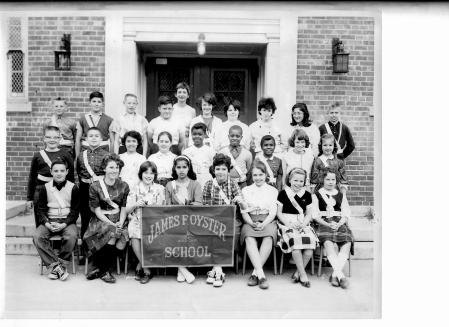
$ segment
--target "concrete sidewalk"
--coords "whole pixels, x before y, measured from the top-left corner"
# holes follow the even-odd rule
[[[350,286],[348,290],[332,287],[328,281],[330,268],[325,268],[322,277],[310,276],[311,288],[307,289],[298,284],[292,284],[290,277],[293,271],[291,264],[286,267],[283,274],[274,276],[270,269],[266,272],[270,287],[267,291],[256,287],[249,288],[246,284],[250,270],[244,276],[235,274],[230,268],[225,269],[226,281],[222,288],[217,289],[205,283],[205,276],[200,274],[192,285],[176,282],[176,276],[155,276],[146,286],[134,281],[134,271],[129,272],[127,276],[117,276],[117,283],[110,285],[99,280],[87,281],[83,273],[84,266],[79,266],[76,275],[71,274],[67,282],[49,280],[45,275],[39,275],[39,257],[23,255],[6,255],[5,288],[5,318],[199,318],[304,318],[308,317],[321,318],[370,318],[379,317],[380,299],[377,294],[380,285],[376,285],[373,260],[352,260]]]

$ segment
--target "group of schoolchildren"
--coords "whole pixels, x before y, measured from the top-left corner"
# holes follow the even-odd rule
[[[353,237],[347,223],[350,213],[346,192],[348,185],[344,160],[355,149],[350,129],[339,120],[341,108],[337,102],[328,108],[329,121],[318,128],[310,119],[306,104],[298,103],[293,106],[290,127],[281,133],[272,120],[277,107],[272,98],[261,98],[258,104],[259,120],[248,126],[238,119],[242,107],[238,100],[230,100],[224,107],[225,123],[213,114],[218,102],[212,93],[206,93],[197,101],[202,114],[195,118],[195,109],[187,104],[191,88],[185,83],[179,83],[176,88],[177,104],[165,95],[159,98],[159,116],[149,122],[136,112],[138,100],[134,94],[126,94],[124,98],[125,113],[114,119],[103,113],[104,99],[102,93],[95,91],[89,96],[90,110],[76,121],[66,117],[67,102],[59,97],[52,101],[53,115],[44,127],[44,149],[35,153],[32,160],[28,185],[27,205],[34,208],[37,229],[33,240],[51,279],[67,280],[67,267],[78,238],[76,220],[81,215],[81,238],[88,268],[87,279],[100,279],[110,284],[116,281],[111,271],[129,241],[137,259],[135,279],[145,285],[152,277],[152,271],[142,265],[141,240],[142,207],[156,205],[237,205],[235,247],[241,250],[244,246],[254,268],[248,281],[248,286],[270,287],[262,268],[276,244],[285,253],[290,253],[297,268],[291,278],[305,287],[311,287],[305,269],[317,245],[323,245],[333,272],[329,279],[332,285],[347,289],[349,282],[342,270],[352,249]],[[207,274],[206,282],[216,287],[222,287],[225,277],[221,266],[214,266]],[[196,277],[185,267],[178,267],[177,281],[192,283]],[[53,235],[62,235],[61,247],[57,253],[48,239]],[[75,168],[79,185],[75,184]]]

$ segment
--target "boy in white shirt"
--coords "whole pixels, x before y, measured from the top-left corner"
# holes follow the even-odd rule
[[[186,102],[190,95],[190,87],[185,82],[181,82],[176,85],[176,91],[175,96],[178,102],[173,105],[173,112],[172,116],[176,121],[185,126],[186,130],[185,136],[187,140],[189,136],[189,128],[191,120],[196,117],[196,112],[194,108],[188,105]]]
[[[158,152],[158,148],[157,143],[159,134],[164,131],[169,132],[172,137],[172,144],[170,150],[173,153],[178,155],[181,154],[185,144],[185,127],[172,117],[173,111],[173,102],[170,97],[162,96],[159,99],[159,104],[158,109],[160,113],[160,116],[153,119],[149,123],[147,131],[150,148],[150,154]]]
[[[193,141],[193,145],[184,150],[183,154],[187,156],[191,159],[193,169],[197,176],[197,180],[200,184],[202,189],[208,180],[212,179],[209,169],[213,162],[213,158],[216,152],[209,146],[204,144],[204,140],[206,136],[207,126],[203,123],[197,123],[192,126],[191,132],[191,136]]]
[[[114,138],[114,147],[113,152],[117,154],[125,153],[127,150],[125,146],[121,141],[125,134],[130,131],[137,131],[140,135],[142,140],[136,152],[146,156],[148,147],[147,134],[148,122],[146,118],[136,112],[136,109],[138,104],[138,100],[136,95],[129,93],[124,96],[123,103],[127,111],[113,121],[112,131],[116,134]]]

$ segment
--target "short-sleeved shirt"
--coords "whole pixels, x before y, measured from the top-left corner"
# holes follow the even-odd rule
[[[276,201],[278,194],[278,192],[276,188],[265,183],[261,187],[254,184],[244,187],[242,190],[243,197],[247,204],[250,208],[257,207],[263,210],[264,208],[270,212],[276,212]]]
[[[260,146],[260,142],[263,136],[268,135],[273,136],[275,140],[276,146],[274,151],[275,153],[282,152],[281,141],[281,133],[279,129],[274,124],[274,122],[270,122],[269,124],[264,123],[262,120],[258,120],[249,126],[251,136],[251,140],[255,143],[255,152],[257,153],[262,151]]]
[[[229,130],[231,127],[236,125],[241,127],[243,132],[242,136],[241,145],[248,150],[250,150],[250,131],[248,126],[239,120],[230,122],[232,121],[228,121],[230,120],[223,122],[216,134],[216,138],[215,142],[216,150],[219,151],[223,148],[229,146]]]
[[[172,178],[172,171],[174,159],[176,158],[176,155],[171,152],[163,153],[159,151],[158,153],[153,154],[148,157],[148,161],[152,162],[156,165],[158,174],[158,179],[163,178]]]
[[[142,155],[136,152],[132,154],[126,153],[120,154],[120,159],[124,162],[124,166],[121,170],[120,177],[123,181],[127,182],[130,187],[131,188],[139,182],[138,173],[141,164],[146,161],[146,158]]]
[[[187,128],[189,128],[191,120],[196,117],[196,112],[194,108],[186,104],[184,107],[180,107],[178,103],[177,103],[173,105],[173,109],[172,118],[183,126]]]
[[[73,143],[76,135],[76,126],[77,122],[73,119],[64,116],[58,117],[54,114],[51,119],[44,123],[44,129],[49,126],[55,126],[59,128],[60,130],[61,136],[63,140],[72,141]]]
[[[130,190],[128,184],[119,178],[117,178],[112,186],[105,183],[110,199],[114,202],[120,207],[126,207],[127,202],[127,198]],[[115,208],[110,205],[105,196],[98,181],[96,181],[91,184],[89,191],[89,205],[92,211],[99,207],[103,210],[112,210]]]
[[[232,157],[235,161],[235,163],[238,167],[244,176],[240,176],[240,175],[237,171],[234,166],[232,167],[230,171],[230,175],[231,179],[236,180],[238,183],[240,180],[244,181],[246,180],[246,176],[248,172],[247,163],[248,162],[252,163],[252,154],[246,149],[242,147],[240,153],[235,159],[232,155],[229,146],[228,146],[221,149],[220,152],[228,156],[232,159]]]
[[[170,133],[172,137],[172,145],[178,145],[181,133],[184,135],[185,133],[185,127],[177,121],[172,117],[169,119],[164,119],[160,116],[151,120],[148,126],[148,132],[153,133],[152,142],[155,144],[157,144],[158,137],[160,133],[166,131]]]
[[[215,154],[215,151],[207,145],[203,145],[203,146],[199,148],[195,146],[191,146],[182,152],[191,159],[193,169],[197,176],[197,180],[200,184],[202,189],[208,180],[212,179],[209,169],[213,162],[213,158]]]
[[[238,196],[242,197],[242,193],[236,181],[228,179],[226,181],[217,187],[213,185],[213,180],[209,180],[205,185],[203,189],[203,205],[225,205],[226,203],[224,199],[220,195],[220,188],[224,193],[230,202],[236,197]]]
[[[123,137],[126,132],[134,130],[138,132],[142,137],[146,133],[148,126],[148,122],[146,118],[136,113],[130,114],[126,112],[118,117],[120,118],[114,120],[111,129],[116,133],[117,133],[121,140],[122,136]]]
[[[299,214],[298,210],[295,207],[290,200],[285,190],[281,190],[277,198],[277,200],[281,205],[282,203],[282,213],[289,214]],[[306,211],[308,205],[312,204],[312,196],[310,192],[306,191],[305,191],[303,195],[301,197],[297,194],[294,195],[295,200],[297,201],[299,205],[303,210],[304,214]]]

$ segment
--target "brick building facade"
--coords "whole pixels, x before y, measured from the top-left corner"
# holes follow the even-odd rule
[[[6,132],[6,192],[8,200],[25,200],[29,165],[32,154],[42,146],[42,122],[50,116],[49,99],[59,96],[67,98],[70,116],[75,117],[88,110],[88,95],[94,89],[105,93],[105,112],[113,117],[122,110],[121,97],[128,92],[135,92],[141,100],[140,112],[146,115],[147,84],[145,59],[161,56],[157,51],[166,40],[183,45],[185,40],[195,44],[199,29],[196,24],[203,19],[211,24],[206,30],[206,41],[219,46],[220,42],[241,45],[248,58],[257,58],[259,65],[257,84],[257,99],[263,95],[273,96],[278,106],[277,122],[281,127],[289,123],[290,109],[295,102],[304,101],[308,105],[311,117],[317,125],[325,121],[326,108],[334,101],[341,101],[344,105],[343,120],[353,131],[356,149],[347,162],[347,170],[351,187],[348,196],[351,205],[374,206],[374,120],[376,91],[375,82],[375,47],[376,19],[371,15],[336,15],[307,15],[301,10],[282,9],[278,14],[272,14],[267,10],[265,16],[254,18],[249,7],[244,7],[237,16],[233,13],[221,14],[219,23],[211,21],[209,12],[202,19],[200,9],[193,15],[177,18],[176,24],[158,27],[169,11],[153,12],[143,15],[139,12],[127,12],[121,13],[104,11],[86,12],[81,15],[76,12],[52,12],[43,14],[27,13],[26,20],[27,47],[26,51],[27,69],[27,101],[32,104],[29,111],[17,111],[8,109]],[[350,55],[349,74],[332,74],[331,42],[333,37],[340,37]],[[64,33],[71,33],[72,66],[70,71],[59,71],[54,69],[54,54]],[[181,55],[184,48],[170,48],[168,58],[176,51]],[[262,51],[250,53],[250,49],[259,47]],[[230,25],[218,26],[227,20]],[[217,58],[227,54],[217,52]],[[225,34],[227,39],[221,42]]]

